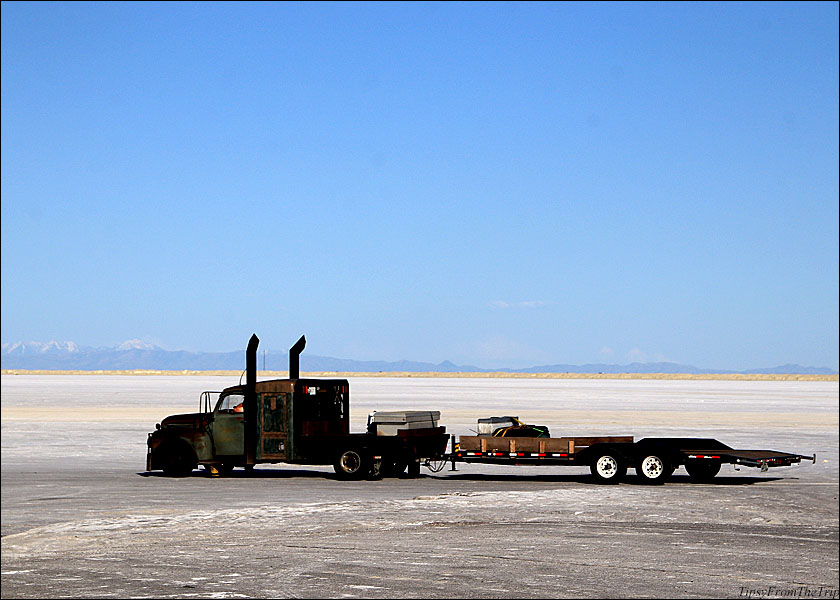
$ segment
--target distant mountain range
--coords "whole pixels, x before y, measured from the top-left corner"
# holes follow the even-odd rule
[[[3,343],[0,355],[0,369],[51,370],[241,370],[245,369],[245,354],[243,350],[225,353],[198,353],[183,351],[170,351],[136,340],[130,340],[114,347],[106,348],[81,347],[73,342],[29,342]],[[487,369],[469,365],[458,365],[445,361],[438,364],[412,361],[360,361],[319,356],[303,353],[300,358],[301,371],[354,372],[493,372],[528,373],[671,373],[706,374],[744,373],[757,374],[806,374],[829,375],[838,373],[829,369],[788,364],[770,368],[759,368],[742,371],[698,368],[694,366],[663,362],[651,363],[570,365],[566,364],[541,365],[519,369],[503,368]],[[265,355],[265,369],[283,372],[288,369],[288,352],[267,351]],[[263,353],[259,352],[258,367],[263,370]]]

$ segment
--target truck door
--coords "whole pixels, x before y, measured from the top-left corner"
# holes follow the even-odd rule
[[[256,455],[257,460],[283,460],[287,458],[287,410],[289,403],[289,398],[291,394],[279,392],[258,394],[258,402],[260,418],[259,425],[260,434]]]
[[[241,394],[229,394],[220,399],[214,411],[211,427],[214,449],[216,458],[225,457],[241,457],[244,452],[244,431],[242,405],[245,397]]]

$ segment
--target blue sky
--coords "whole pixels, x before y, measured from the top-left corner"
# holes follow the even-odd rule
[[[102,347],[136,337],[172,350],[229,351],[243,348],[253,331],[268,349],[285,349],[305,332],[310,353],[356,359],[451,361],[484,367],[593,362],[672,361],[710,368],[768,367],[789,362],[838,368],[838,3],[280,4],[15,3],[2,3],[2,341],[65,340]]]

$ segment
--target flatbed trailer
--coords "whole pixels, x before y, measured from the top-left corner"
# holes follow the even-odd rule
[[[439,457],[437,461],[450,462],[454,469],[456,462],[507,465],[544,465],[589,467],[593,476],[601,483],[618,483],[625,477],[628,468],[634,468],[644,483],[663,484],[679,466],[684,466],[693,480],[706,481],[714,477],[723,464],[760,468],[763,472],[772,467],[790,466],[805,460],[816,461],[816,457],[770,450],[752,450],[734,449],[717,440],[709,438],[644,438],[636,442],[632,436],[570,437],[550,438],[480,436],[451,437],[452,451]]]

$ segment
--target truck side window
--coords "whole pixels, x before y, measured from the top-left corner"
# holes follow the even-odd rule
[[[217,408],[218,412],[230,413],[243,412],[244,400],[244,395],[236,394],[231,394],[221,399]]]

